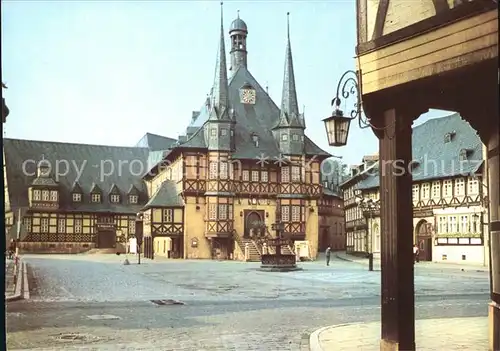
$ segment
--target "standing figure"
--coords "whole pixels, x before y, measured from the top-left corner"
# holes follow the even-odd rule
[[[326,250],[326,265],[329,266],[331,254],[331,250],[330,245]]]
[[[413,250],[414,258],[414,262],[419,262],[419,248],[417,244],[414,244]]]

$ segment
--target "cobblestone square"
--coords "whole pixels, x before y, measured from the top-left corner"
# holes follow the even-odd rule
[[[136,264],[136,257],[130,256],[131,265],[123,265],[124,256],[108,255],[53,255],[49,256],[27,256],[23,258],[28,263],[32,298],[27,301],[9,303],[7,307],[7,340],[9,349],[68,349],[85,346],[89,349],[110,350],[125,349],[200,350],[307,350],[310,332],[328,325],[379,321],[380,272],[369,272],[364,265],[334,259],[328,268],[322,260],[302,263],[303,271],[283,273],[262,272],[258,270],[259,264],[223,261],[144,260],[141,265]],[[486,316],[489,283],[487,272],[442,271],[439,267],[416,270],[416,300],[417,318],[445,318],[469,316],[475,317]],[[156,305],[150,301],[167,299],[182,301],[184,305]]]

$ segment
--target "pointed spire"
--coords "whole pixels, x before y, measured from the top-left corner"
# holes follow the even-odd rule
[[[284,72],[281,109],[280,125],[286,121],[288,126],[297,127],[301,127],[297,98],[293,65],[290,37],[290,28],[289,17],[290,13],[288,11],[287,16],[287,41]]]
[[[219,48],[216,66],[214,83],[212,90],[212,102],[211,106],[210,119],[215,119],[219,120],[224,119],[229,119],[228,111],[229,109],[228,84],[227,71],[224,36],[223,21],[223,4],[221,1],[221,20],[220,35]]]

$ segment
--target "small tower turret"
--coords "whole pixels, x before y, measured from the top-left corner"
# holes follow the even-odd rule
[[[231,59],[230,71],[232,75],[237,71],[240,66],[247,67],[247,45],[246,41],[248,32],[246,23],[240,18],[238,10],[238,17],[231,24],[230,28],[229,33],[231,40],[231,49],[230,53]]]

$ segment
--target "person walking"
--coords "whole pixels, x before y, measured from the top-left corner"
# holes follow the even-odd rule
[[[419,261],[419,248],[417,244],[414,244],[413,248],[414,260],[414,264],[415,262],[418,263]]]
[[[325,255],[326,253],[326,265],[329,266],[331,254],[331,249],[329,246],[326,250]]]

